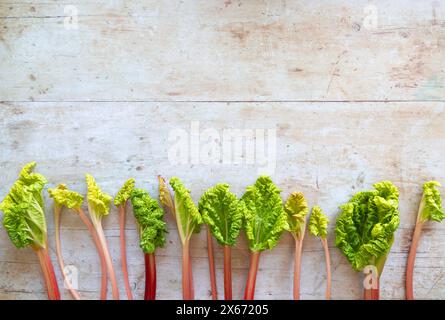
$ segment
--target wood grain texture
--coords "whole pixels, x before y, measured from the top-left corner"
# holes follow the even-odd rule
[[[200,121],[201,127],[221,130],[228,127],[251,128],[275,128],[277,132],[277,165],[273,179],[282,189],[284,198],[293,190],[303,190],[311,206],[319,203],[334,222],[340,204],[346,201],[351,194],[383,179],[391,179],[400,189],[401,224],[382,281],[382,297],[386,299],[404,298],[404,268],[422,185],[428,179],[445,180],[444,163],[445,155],[444,106],[437,103],[145,103],[108,103],[4,103],[0,105],[0,117],[6,121],[1,128],[0,161],[2,176],[0,197],[5,195],[24,162],[32,159],[38,162],[38,171],[47,176],[51,187],[61,182],[85,194],[84,173],[91,172],[106,192],[114,194],[126,178],[135,176],[138,186],[148,188],[153,195],[157,195],[156,175],[160,173],[167,177],[178,175],[192,191],[195,201],[210,186],[223,181],[229,182],[239,196],[246,186],[253,183],[257,174],[256,165],[195,165],[191,164],[171,165],[168,159],[168,133],[177,128],[188,130],[191,121]],[[30,251],[13,249],[5,233],[0,232],[0,271],[0,291],[3,298],[44,298],[36,259]],[[81,292],[85,298],[97,298],[100,279],[98,260],[93,244],[78,217],[67,212],[63,216],[63,248],[67,263],[79,267]],[[444,298],[445,286],[443,279],[445,228],[439,224],[430,224],[426,228],[420,245],[416,267],[416,293],[418,298]],[[261,258],[256,297],[269,299],[291,299],[291,291],[293,243],[286,233],[274,251],[264,253]],[[181,256],[177,233],[171,217],[167,217],[169,230],[167,247],[158,250],[159,298],[180,298]],[[302,286],[302,299],[323,298],[325,281],[322,247],[318,240],[308,236],[304,244]],[[332,297],[338,299],[361,298],[361,276],[352,270],[345,259],[334,246],[332,234],[328,238],[332,253],[333,280]],[[196,284],[196,297],[202,299],[209,298],[209,285],[205,241],[205,234],[201,233],[192,240],[192,252]],[[129,272],[136,297],[141,298],[143,290],[143,257],[138,247],[134,218],[128,218]],[[247,248],[243,235],[233,254],[234,297],[241,297],[247,271]],[[117,210],[113,209],[104,222],[115,266],[120,277]],[[218,248],[216,254],[219,289],[222,294],[222,250]],[[51,201],[47,201],[47,213],[50,231],[50,243],[53,245]],[[64,289],[63,298],[69,297]]]
[[[105,0],[95,1],[65,1],[53,0],[40,4],[36,1],[7,2],[0,4],[0,67],[3,71],[0,75],[0,99],[7,101],[86,101],[90,100],[113,101],[162,101],[166,100],[207,101],[236,100],[445,100],[444,79],[445,7],[438,2],[409,0],[378,1],[375,5],[378,22],[375,26],[369,23],[368,1],[277,1],[140,1]],[[68,15],[64,10],[66,5],[76,5],[78,16],[78,30],[66,30],[64,22]]]
[[[227,1],[57,0],[0,1],[0,199],[5,196],[23,164],[32,160],[38,161],[37,170],[46,176],[52,186],[62,182],[85,194],[84,173],[92,173],[105,191],[114,195],[126,178],[135,177],[138,185],[157,195],[156,175],[181,176],[196,202],[207,188],[225,180],[239,196],[259,173],[257,164],[236,164],[172,164],[167,156],[172,145],[168,138],[171,132],[181,129],[190,134],[192,121],[199,121],[201,130],[212,128],[221,134],[224,129],[275,129],[277,137],[275,170],[272,177],[282,190],[283,199],[294,190],[303,190],[311,206],[319,203],[331,219],[331,234],[339,206],[355,192],[371,187],[372,183],[385,179],[392,180],[400,189],[401,225],[383,275],[381,298],[404,299],[404,270],[423,182],[432,178],[445,183],[445,63],[445,5],[438,1],[384,0],[373,3],[363,0],[292,1],[288,0]],[[30,250],[16,250],[0,226],[0,299],[46,299],[37,259]],[[99,261],[93,243],[79,218],[65,211],[62,217],[62,246],[66,263],[78,267],[80,292],[85,299],[99,298],[100,276]],[[414,280],[416,298],[445,300],[445,226],[436,223],[426,225],[418,251]],[[255,298],[288,299],[292,298],[293,243],[286,233],[275,250],[262,254]],[[158,275],[158,297],[162,299],[181,298],[181,247],[172,217],[166,217],[169,229],[167,246],[157,251]],[[304,244],[301,291],[302,299],[324,299],[325,282],[323,250],[318,240],[308,235]],[[332,298],[337,299],[361,299],[361,275],[354,272],[334,245],[332,233],[328,238],[332,253]],[[134,219],[130,213],[127,224],[130,281],[137,299],[143,298],[144,268]],[[210,299],[205,232],[192,239],[192,252],[197,299]],[[233,298],[242,298],[248,265],[246,241],[243,234],[233,253]],[[121,278],[117,212],[114,207],[104,224],[120,286],[124,288]],[[67,5],[74,5],[78,13],[78,30],[67,30],[63,21],[69,21]],[[51,254],[55,259],[51,200],[46,199]],[[220,298],[223,293],[222,250],[217,246],[216,263]],[[369,27],[369,10],[377,10],[377,25]],[[63,298],[70,299],[68,292],[62,289]],[[62,288],[61,274],[55,268]]]

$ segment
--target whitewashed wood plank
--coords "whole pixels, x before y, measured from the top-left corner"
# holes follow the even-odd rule
[[[260,100],[445,100],[443,55],[445,39],[445,6],[437,2],[422,2],[413,0],[379,1],[370,9],[368,1],[225,1],[106,1],[33,1],[7,2],[0,4],[0,69],[0,101],[87,101],[91,100],[120,101],[198,100],[203,101]],[[65,5],[74,5],[78,11],[78,30],[68,30],[64,27]],[[369,11],[377,10],[377,28],[370,28]]]
[[[303,191],[311,205],[320,204],[331,218],[331,232],[340,204],[346,201],[352,193],[370,187],[372,183],[384,179],[392,180],[400,189],[401,224],[382,279],[382,299],[404,299],[404,269],[423,181],[430,179],[445,181],[444,162],[445,157],[444,106],[440,103],[198,103],[127,103],[124,108],[121,103],[35,103],[0,103],[0,119],[4,119],[0,131],[0,198],[4,197],[24,163],[35,159],[38,163],[37,170],[47,177],[51,187],[62,181],[81,193],[85,193],[84,173],[91,172],[106,192],[114,194],[126,178],[135,177],[138,185],[157,195],[156,175],[160,173],[167,177],[178,175],[191,190],[196,202],[206,188],[223,181],[230,183],[234,192],[240,196],[246,186],[253,183],[258,173],[256,165],[191,164],[173,165],[168,161],[169,132],[182,127],[189,134],[191,121],[200,121],[201,132],[206,128],[214,128],[219,132],[227,128],[271,128],[277,131],[276,169],[272,177],[283,190],[283,198],[296,189]],[[10,243],[5,232],[0,230],[0,299],[45,298],[36,258],[30,250],[17,250]],[[63,248],[66,261],[79,267],[81,294],[89,300],[99,297],[100,273],[95,248],[83,225],[75,215],[65,212],[63,216]],[[419,247],[414,278],[417,298],[444,299],[445,283],[442,279],[445,257],[445,226],[436,223],[427,225]],[[290,235],[285,235],[275,249],[262,255],[258,277],[256,298],[268,299],[291,299],[293,246]],[[181,249],[172,217],[166,216],[169,228],[167,247],[158,250],[158,286],[160,299],[181,298]],[[324,298],[324,281],[323,252],[317,239],[308,236],[304,246],[302,286],[302,299]],[[361,275],[354,272],[334,245],[332,233],[328,240],[332,251],[333,275],[333,299],[356,299],[361,297]],[[209,284],[204,231],[191,241],[197,299],[209,299]],[[127,228],[131,283],[139,300],[143,295],[143,258],[138,246],[138,238],[133,217],[129,216]],[[243,235],[233,254],[234,282],[234,297],[242,297],[248,267],[246,242]],[[123,287],[120,273],[117,211],[113,208],[103,222],[121,288]],[[46,199],[50,246],[54,248],[51,200]],[[222,295],[222,252],[217,246],[216,256],[219,290]],[[63,298],[70,298],[66,290],[62,290]]]

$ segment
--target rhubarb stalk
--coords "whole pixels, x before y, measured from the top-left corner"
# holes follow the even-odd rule
[[[156,300],[156,267],[155,256],[154,252],[149,254],[145,254],[145,269],[146,275],[145,288],[144,300]]]
[[[170,184],[174,192],[174,199],[172,196],[163,178],[158,175],[159,183],[159,194],[160,200],[165,209],[173,213],[177,224],[179,237],[181,241],[183,249],[182,274],[182,281],[183,299],[188,300],[194,299],[194,294],[192,268],[190,252],[190,240],[193,234],[200,231],[200,225],[203,222],[202,217],[198,209],[195,205],[190,195],[190,190],[186,189],[180,180],[175,177],[170,179]]]
[[[11,188],[8,194],[0,204],[0,210],[4,212],[3,219],[3,225],[12,243],[18,248],[31,247],[37,255],[41,267],[49,300],[60,300],[60,294],[52,263],[48,251],[47,232],[42,191],[47,181],[43,175],[32,172],[37,163],[31,162],[24,166],[20,173],[19,177]]]
[[[423,185],[423,193],[418,212],[411,245],[409,252],[406,270],[406,298],[409,300],[414,300],[413,283],[413,275],[416,255],[417,249],[421,234],[422,228],[425,222],[430,221],[440,222],[445,218],[445,214],[442,206],[442,202],[439,190],[436,188],[441,186],[437,181],[430,181]]]
[[[212,299],[215,300],[219,299],[218,298],[217,292],[216,275],[215,269],[214,254],[211,232],[209,228],[207,228],[207,249],[208,253],[209,269],[210,278],[211,290]]]
[[[99,237],[92,223],[83,210],[84,209],[78,208],[77,212],[82,221],[87,227],[90,234],[94,242],[99,255],[101,267],[101,285],[100,300],[107,300],[107,285],[108,281],[106,260]]]
[[[33,249],[36,253],[39,260],[39,263],[41,267],[45,282],[45,285],[47,289],[48,299],[51,300],[60,300],[60,294],[52,263],[47,249],[42,247],[38,248]]]
[[[75,300],[80,300],[80,296],[76,289],[73,287],[71,282],[66,273],[65,267],[62,255],[61,244],[60,229],[60,225],[61,213],[63,206],[72,209],[77,208],[81,206],[83,201],[83,197],[79,194],[74,192],[69,191],[65,185],[61,184],[54,189],[48,189],[48,192],[54,200],[54,217],[55,233],[56,251],[57,259],[64,281],[66,287]]]
[[[224,258],[223,256],[224,262],[224,292],[225,300],[232,300],[232,280],[231,259],[231,246],[225,245],[224,248]]]
[[[293,292],[293,296],[294,300],[300,300],[300,286],[301,268],[302,250],[306,227],[306,216],[308,212],[308,206],[303,194],[300,192],[292,192],[285,203],[284,208],[287,218],[287,229],[293,236],[295,243],[294,271]]]
[[[340,207],[341,212],[336,222],[336,226],[335,230],[336,234],[335,244],[342,252],[350,263],[354,270],[360,272],[364,270],[372,273],[367,277],[372,279],[371,283],[366,283],[364,290],[364,299],[370,299],[375,300],[379,299],[379,279],[383,271],[386,260],[394,240],[394,234],[398,227],[400,222],[398,206],[399,191],[389,180],[374,184],[373,190],[356,193],[348,202]]]
[[[63,184],[59,184],[55,189],[48,189],[49,196],[54,199],[54,216],[55,226],[56,250],[58,262],[67,287],[74,299],[79,300],[80,296],[77,291],[73,287],[66,274],[61,250],[60,229],[60,220],[62,207],[65,207],[72,210],[79,215],[82,221],[87,227],[92,237],[98,251],[99,256],[101,260],[101,292],[100,299],[105,301],[107,290],[107,274],[105,260],[98,237],[90,221],[86,216],[81,207],[83,202],[83,196],[76,192],[70,190]]]
[[[144,300],[156,300],[156,276],[155,253],[156,248],[164,246],[166,240],[165,235],[167,231],[166,224],[163,220],[164,212],[156,200],[151,197],[147,191],[140,189],[132,189],[130,197],[133,208],[133,211],[139,227],[140,242],[140,246],[145,256],[145,266],[146,276]]]
[[[300,288],[301,268],[302,248],[304,236],[304,230],[303,233],[300,237],[294,237],[295,246],[294,263],[294,268],[293,289],[293,299],[295,300],[299,300],[300,298]]]
[[[129,197],[130,199],[130,194],[134,187],[135,181],[133,178],[127,180],[123,186],[119,191],[115,197],[114,202],[115,206],[118,208],[119,218],[120,238],[121,260],[122,271],[124,284],[127,297],[128,300],[133,300],[133,297],[129,280],[126,251],[125,226],[126,214],[126,210]]]
[[[259,262],[260,252],[269,249],[273,249],[276,245],[283,231],[288,228],[287,220],[280,195],[281,190],[277,188],[270,178],[265,176],[261,176],[257,180],[254,185],[247,187],[246,191],[242,198],[245,207],[244,214],[244,227],[248,241],[251,254],[249,273],[247,280],[244,298],[246,300],[253,300],[255,290],[256,278]]]
[[[199,202],[199,210],[205,223],[207,224],[209,233],[207,240],[210,245],[212,240],[210,233],[215,237],[219,245],[224,246],[224,294],[225,300],[232,300],[231,261],[231,247],[235,245],[241,229],[243,216],[246,209],[244,202],[237,199],[236,195],[230,192],[228,184],[219,184],[207,190],[202,196]],[[212,286],[212,292],[216,300],[216,282],[213,261],[213,250],[209,249],[209,263],[211,278],[211,282],[215,282]]]
[[[324,252],[325,256],[326,271],[327,277],[327,283],[325,296],[326,300],[330,300],[331,294],[331,278],[330,261],[330,257],[329,250],[326,237],[327,237],[327,228],[329,220],[325,214],[324,214],[319,206],[314,206],[309,220],[309,231],[312,235],[320,238]]]
[[[119,300],[119,292],[116,278],[112,263],[111,255],[110,255],[106,239],[101,222],[103,217],[109,214],[109,208],[111,200],[111,196],[102,192],[94,179],[91,175],[87,174],[86,179],[88,190],[87,197],[88,209],[93,226],[97,233],[104,256],[107,269],[107,273],[110,280],[112,291],[112,296],[114,300]]]
[[[252,251],[250,257],[250,262],[247,280],[246,283],[246,287],[244,296],[244,300],[254,300],[254,296],[256,283],[256,277],[258,270],[259,265],[260,251]]]

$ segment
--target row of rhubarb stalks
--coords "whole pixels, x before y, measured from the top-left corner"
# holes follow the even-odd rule
[[[165,213],[173,215],[177,224],[179,237],[182,244],[182,291],[184,300],[194,299],[193,275],[190,251],[190,241],[193,234],[200,232],[201,225],[206,225],[209,268],[212,299],[218,298],[212,239],[224,248],[224,299],[232,300],[231,248],[235,245],[241,231],[245,232],[251,254],[244,299],[254,300],[255,286],[261,251],[274,249],[283,232],[290,232],[295,240],[293,299],[300,300],[300,279],[303,242],[307,228],[312,235],[320,238],[325,255],[326,269],[326,299],[331,299],[331,277],[329,248],[327,238],[329,220],[319,206],[314,206],[308,219],[309,207],[302,192],[292,192],[283,204],[280,190],[267,175],[259,177],[254,184],[246,188],[244,195],[240,198],[230,191],[228,184],[219,184],[207,190],[201,197],[197,206],[193,201],[188,190],[178,178],[171,178],[168,185],[162,177],[158,176],[159,188],[159,201],[151,197],[148,191],[135,187],[135,179],[128,179],[114,198],[102,191],[92,176],[86,174],[88,214],[83,209],[84,197],[62,184],[47,190],[54,203],[55,240],[57,259],[66,287],[74,299],[81,299],[80,294],[71,284],[63,261],[60,236],[60,221],[63,208],[76,213],[87,228],[93,240],[100,258],[101,272],[101,284],[100,299],[107,300],[107,288],[110,281],[112,298],[116,300],[120,298],[114,269],[101,222],[109,213],[111,202],[118,208],[119,216],[122,272],[127,299],[133,299],[128,273],[125,237],[125,220],[130,203],[138,225],[140,245],[145,257],[145,300],[156,300],[156,249],[165,245],[167,229],[163,218]],[[372,190],[358,192],[352,196],[348,202],[340,206],[340,213],[336,220],[335,231],[335,243],[357,273],[367,269],[373,273],[364,287],[364,300],[379,300],[380,278],[400,221],[399,214],[399,191],[389,180],[374,184]],[[43,190],[48,181],[43,175],[33,172],[36,162],[31,162],[24,166],[9,193],[0,204],[0,209],[3,213],[3,224],[13,244],[18,248],[31,247],[37,255],[41,266],[49,299],[60,300],[60,292],[48,248]],[[438,188],[440,184],[434,180],[424,184],[406,269],[406,299],[413,299],[413,274],[416,252],[423,224],[429,221],[442,221],[445,217]]]

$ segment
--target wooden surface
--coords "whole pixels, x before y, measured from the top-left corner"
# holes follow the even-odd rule
[[[126,178],[135,177],[138,185],[157,195],[156,175],[180,176],[196,201],[207,188],[218,182],[228,182],[239,196],[256,179],[258,166],[245,164],[171,164],[168,158],[170,133],[177,128],[190,132],[191,121],[199,121],[201,129],[214,128],[220,132],[227,128],[275,129],[277,134],[276,169],[272,177],[282,190],[283,199],[294,190],[303,190],[311,206],[318,203],[330,215],[332,231],[339,206],[353,194],[383,179],[392,180],[400,189],[401,224],[383,274],[381,298],[404,299],[404,270],[423,182],[433,178],[445,183],[445,5],[438,1],[375,1],[379,24],[371,29],[366,23],[369,1],[218,1],[214,0],[200,1],[24,1],[0,1],[0,198],[5,196],[23,164],[32,160],[38,161],[37,171],[45,175],[52,186],[62,182],[85,194],[84,173],[92,173],[106,192],[114,195]],[[46,299],[38,263],[31,250],[18,250],[12,246],[4,230],[0,227],[0,299]],[[100,285],[99,261],[91,239],[77,216],[65,211],[62,220],[62,245],[66,263],[78,267],[80,292],[85,299],[97,299]],[[426,299],[445,299],[445,228],[443,224],[426,224],[419,247],[414,278],[416,297]],[[255,297],[267,299],[291,299],[293,246],[290,235],[284,234],[278,246],[262,255]],[[167,217],[169,230],[167,246],[157,251],[159,299],[181,298],[181,248],[172,217]],[[323,299],[325,286],[324,259],[320,242],[309,235],[304,244],[301,291],[303,299]],[[332,232],[328,238],[331,250],[333,275],[332,297],[336,299],[361,299],[361,275],[353,271],[345,259],[334,246]],[[127,227],[130,278],[137,299],[142,299],[144,287],[143,257],[139,248],[134,219],[129,215]],[[204,231],[192,239],[192,255],[197,299],[209,299],[209,285],[205,236]],[[234,298],[241,298],[247,274],[248,252],[243,235],[233,253]],[[117,211],[113,208],[104,224],[123,295],[120,267]],[[78,11],[78,30],[64,29],[65,5],[75,5]],[[51,201],[46,200],[51,256],[55,259]],[[216,260],[219,291],[222,297],[222,251],[217,247]],[[66,290],[62,290],[62,298],[71,298]]]

